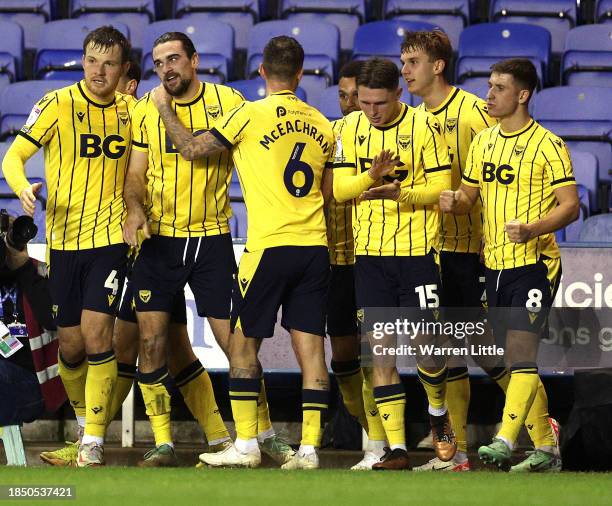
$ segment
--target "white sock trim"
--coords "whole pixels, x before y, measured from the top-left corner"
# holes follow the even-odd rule
[[[445,404],[442,408],[435,408],[430,405],[428,407],[428,413],[433,416],[442,416],[446,414],[447,412],[447,408]]]
[[[302,456],[306,456],[317,452],[315,446],[311,445],[300,445],[298,452],[298,454]]]
[[[93,436],[85,434],[84,433],[81,444],[86,444],[95,443],[99,445],[103,445],[104,443],[104,439],[103,437]]]
[[[405,443],[400,443],[402,444],[394,444],[390,446],[390,448],[392,451],[396,449],[401,449],[405,451],[407,451],[407,447]]]
[[[366,452],[374,453],[374,454],[382,456],[384,453],[384,448],[387,446],[386,441],[368,440],[367,446],[366,448]]]
[[[252,438],[247,440],[243,440],[238,438],[235,441],[235,446],[238,451],[242,453],[259,453],[259,447],[258,443],[257,438]]]
[[[85,416],[76,416],[76,420],[78,425],[79,426],[84,429],[85,425]]]

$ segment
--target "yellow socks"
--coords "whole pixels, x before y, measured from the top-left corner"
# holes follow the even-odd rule
[[[406,449],[405,425],[404,420],[406,397],[402,382],[397,384],[374,387],[374,398],[377,405],[388,443],[392,449],[399,448]]]
[[[237,439],[244,441],[256,439],[258,432],[258,409],[257,402],[259,397],[261,386],[261,378],[230,378],[229,385],[229,392],[232,411],[236,429]]]
[[[418,377],[426,392],[430,409],[429,409],[430,414],[440,416],[445,412],[446,392],[446,382],[448,371],[446,366],[440,370],[432,373],[425,370],[418,366],[417,365]],[[433,409],[435,413],[431,412]]]
[[[371,367],[364,367],[362,370],[364,380],[362,386],[362,393],[365,413],[368,426],[367,433],[369,441],[386,441],[386,435],[376,402],[375,403],[372,380],[372,375],[373,371]]]
[[[525,421],[525,425],[528,431],[530,437],[534,444],[535,448],[556,447],[556,441],[549,421],[548,404],[547,395],[543,383],[538,376],[538,383],[536,393],[532,404]]]
[[[267,401],[266,389],[263,374],[261,380],[261,385],[257,405],[257,413],[258,435],[273,434],[272,425],[269,412],[269,407]]]
[[[110,415],[107,421],[108,425],[112,421],[121,407],[129,392],[134,382],[136,371],[136,365],[128,364],[117,362],[117,379],[113,393],[111,402]]]
[[[229,438],[229,434],[220,414],[216,401],[212,383],[208,374],[198,359],[176,375],[175,382],[181,393],[189,409],[198,422],[205,434],[209,445],[213,445]]]
[[[98,438],[104,438],[107,422],[110,416],[112,396],[117,377],[117,363],[113,349],[102,353],[88,355],[88,367],[85,388],[86,413],[85,436],[92,436]]]
[[[171,407],[171,397],[167,387],[169,379],[169,374],[165,365],[150,373],[138,372],[138,378],[139,386],[141,390],[147,414],[150,421],[155,440],[155,445],[159,447],[163,444],[172,444],[171,423],[170,417]]]
[[[67,362],[63,357],[60,351],[59,355],[58,366],[59,375],[66,391],[67,395],[78,419],[84,423],[86,412],[85,387],[88,368],[88,363],[85,357],[79,362],[71,363]]]
[[[302,389],[302,401],[303,417],[301,446],[309,445],[315,447],[320,447],[323,432],[323,428],[326,418],[329,400],[329,392],[325,390]]]
[[[363,428],[368,432],[368,423],[364,407],[364,402],[362,390],[364,379],[360,366],[359,360],[343,361],[337,361],[331,360],[331,368],[335,375],[338,386],[342,395],[343,402],[350,414],[357,419]]]

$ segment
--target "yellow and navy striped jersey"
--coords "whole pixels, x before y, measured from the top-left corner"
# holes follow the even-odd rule
[[[354,243],[352,225],[352,215],[354,207],[354,201],[339,202],[332,196],[327,203],[326,214],[328,245],[331,265],[352,265],[355,263],[354,252]],[[342,129],[344,122],[340,119],[331,123],[336,137],[341,136]]]
[[[30,143],[39,148],[44,147],[45,171],[48,197],[46,212],[47,243],[52,249],[73,250],[96,248],[123,242],[122,227],[125,210],[123,199],[123,189],[131,142],[130,108],[125,96],[117,93],[112,102],[105,104],[98,103],[87,90],[85,82],[81,81],[70,86],[48,93],[35,106],[15,141],[17,143]]]
[[[556,259],[560,254],[553,234],[541,235],[523,244],[511,243],[504,229],[505,223],[515,219],[525,223],[531,223],[544,217],[557,205],[553,189],[575,184],[571,160],[566,146],[562,140],[531,119],[528,124],[519,131],[507,133],[502,131],[499,125],[484,130],[477,135],[471,145],[462,182],[468,186],[479,187],[483,205],[485,246],[484,251],[485,263],[488,268],[497,270],[518,267],[536,263],[541,255]]]
[[[400,180],[402,189],[419,190],[434,182],[447,179],[450,186],[450,163],[447,146],[441,134],[440,124],[434,116],[401,103],[401,111],[398,117],[386,126],[376,127],[371,125],[363,112],[353,112],[344,118],[345,124],[337,146],[334,167],[334,179],[358,175],[369,170],[374,156],[378,155],[383,149],[389,149],[399,155],[401,164],[390,174],[384,177],[384,183]],[[388,200],[368,200],[357,204],[353,224],[356,255],[393,256],[421,256],[438,247],[441,216],[437,204],[420,205],[411,203]]]
[[[256,102],[245,102],[230,112],[218,122],[212,132],[228,149],[232,149],[234,163],[237,169],[247,209],[248,230],[246,247],[250,252],[276,246],[327,246],[326,229],[321,185],[326,163],[331,159],[334,143],[334,136],[331,124],[319,111],[300,100],[291,91],[281,91]]]
[[[215,235],[229,232],[228,220],[231,216],[228,193],[231,176],[232,166],[230,154],[226,152],[191,161],[185,160],[171,141],[155,106],[147,93],[135,105],[132,119],[133,133],[133,150],[148,152],[147,187],[145,209],[150,221],[152,233],[163,236],[184,237]],[[182,124],[196,135],[212,129],[221,116],[245,100],[240,93],[226,86],[201,82],[196,96],[188,101],[173,100],[172,106]]]
[[[483,100],[472,94],[458,88],[453,88],[445,100],[436,109],[427,109],[424,102],[418,107],[434,114],[442,126],[443,134],[450,151],[452,174],[451,188],[455,190],[459,187],[470,145],[475,135],[484,129],[492,126],[497,122],[488,116],[486,104]],[[440,236],[440,249],[443,251],[479,253],[480,249],[482,233],[482,218],[480,201],[478,201],[469,214],[459,216],[448,213],[443,215]]]

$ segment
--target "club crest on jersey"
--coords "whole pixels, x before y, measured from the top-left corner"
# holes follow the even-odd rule
[[[519,157],[524,151],[525,150],[525,146],[520,146],[518,145],[514,147],[514,156]]]
[[[119,117],[121,121],[124,126],[127,125],[127,124],[129,120],[129,115],[126,113],[121,113],[120,112]]]
[[[405,151],[409,149],[412,143],[412,137],[411,135],[407,135],[401,134],[403,135],[398,135],[397,141],[400,148],[400,149]]]
[[[151,291],[149,290],[140,290],[139,293],[139,297],[143,303],[148,303],[151,297]]]
[[[206,107],[207,111],[207,112],[213,119],[217,119],[220,113],[220,107],[217,105],[211,105]]]
[[[457,118],[450,118],[446,119],[446,130],[450,133],[452,133],[455,129],[457,125]]]

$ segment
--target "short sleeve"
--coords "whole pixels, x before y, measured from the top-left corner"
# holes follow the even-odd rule
[[[58,97],[56,92],[50,92],[34,105],[24,125],[21,129],[18,134],[40,148],[49,142],[55,133],[58,121]]]
[[[548,172],[550,185],[554,188],[576,184],[570,156],[566,145],[561,139],[555,136],[549,136],[546,140],[542,151],[545,159],[545,165],[544,169]]]
[[[462,175],[462,181],[466,186],[475,187],[479,187],[481,180],[481,163],[479,163],[479,155],[480,151],[479,149],[481,142],[483,136],[479,135],[471,143],[465,165],[464,173]]]
[[[427,113],[424,120],[426,129],[425,136],[422,148],[422,154],[423,168],[425,173],[429,173],[444,170],[450,170],[451,166],[449,156],[449,150],[445,140],[442,135],[442,131],[439,121],[432,115]]]
[[[132,130],[132,148],[137,151],[146,152],[148,151],[148,137],[146,129],[145,121],[147,105],[150,97],[148,93],[134,105],[132,112],[131,126]]]
[[[231,110],[221,117],[214,127],[210,132],[229,150],[231,149],[242,140],[245,129],[251,120],[247,106],[248,102],[243,102]]]

